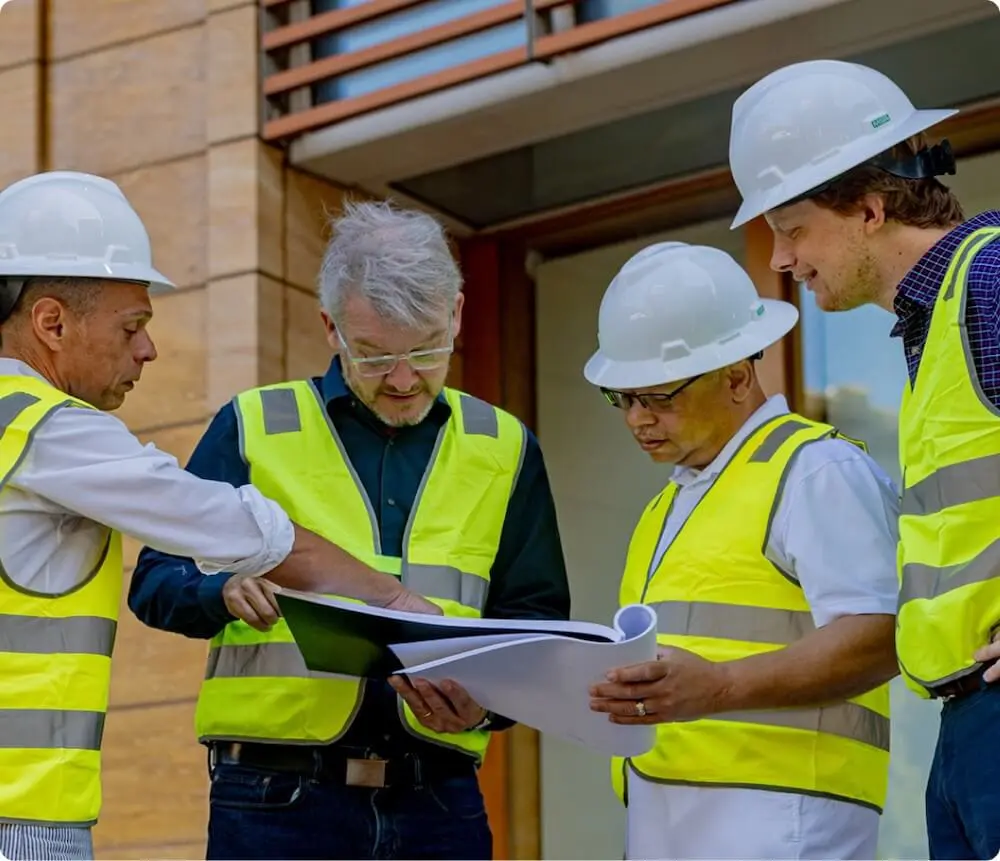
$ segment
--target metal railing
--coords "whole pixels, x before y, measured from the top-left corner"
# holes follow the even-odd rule
[[[260,0],[263,104],[262,137],[271,142],[283,141],[349,118],[534,62],[541,62],[667,22],[740,0]]]

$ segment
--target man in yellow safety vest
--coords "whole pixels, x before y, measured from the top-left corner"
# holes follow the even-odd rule
[[[78,172],[49,172],[19,180],[0,193],[0,610],[0,854],[12,859],[85,859],[93,857],[91,830],[101,808],[100,753],[108,704],[111,660],[123,584],[122,533],[163,549],[192,555],[203,575],[233,570],[252,581],[266,573],[272,582],[301,589],[335,591],[387,606],[438,612],[398,582],[291,521],[283,508],[255,488],[202,480],[181,469],[173,456],[138,440],[111,411],[120,407],[156,351],[146,327],[153,313],[150,295],[174,287],[152,264],[149,239],[142,221],[113,181]]]
[[[1000,211],[987,211],[967,220],[958,199],[937,177],[955,173],[956,164],[947,141],[931,145],[926,131],[957,112],[951,109],[918,111],[897,84],[877,70],[851,63],[822,59],[781,68],[750,87],[734,104],[730,148],[731,171],[744,200],[733,227],[764,214],[774,233],[772,267],[808,285],[821,309],[839,312],[872,303],[897,316],[892,335],[901,339],[908,372],[899,414],[899,454],[902,473],[897,650],[902,677],[916,696],[942,701],[939,737],[925,796],[930,858],[993,858],[1000,852],[1000,807],[995,787],[1000,761],[993,734],[1000,717],[999,665],[1000,643],[994,642],[1000,625],[1000,289]]]
[[[641,602],[656,608],[660,659],[615,670],[592,688],[592,709],[619,723],[656,723],[656,745],[644,755],[613,761],[612,778],[627,807],[627,858],[714,859],[875,858],[880,813],[885,802],[889,759],[889,680],[896,672],[894,649],[896,497],[892,483],[860,446],[830,427],[790,412],[783,396],[766,397],[757,376],[756,359],[796,325],[797,310],[786,302],[760,299],[747,273],[721,250],[666,241],[643,249],[622,267],[604,295],[599,314],[599,349],[585,366],[585,376],[619,409],[637,442],[654,462],[674,465],[665,489],[646,506],[630,542],[620,589],[621,604]]]
[[[216,415],[187,465],[194,473],[238,485],[251,482],[331,540],[428,597],[448,615],[567,618],[570,597],[552,498],[538,441],[512,414],[444,384],[463,313],[462,278],[441,225],[424,213],[371,202],[349,205],[335,221],[319,278],[321,315],[335,357],[324,375],[241,392]],[[224,583],[203,577],[190,560],[145,549],[131,581],[130,607],[148,625],[211,641],[208,670],[196,709],[196,733],[211,751],[208,858],[492,858],[492,837],[476,775],[492,734],[512,723],[484,710],[461,687],[311,674],[259,582],[235,576]]]

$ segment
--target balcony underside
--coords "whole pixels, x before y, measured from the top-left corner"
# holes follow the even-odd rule
[[[305,134],[291,143],[290,158],[298,166],[369,193],[407,198],[444,215],[458,233],[498,228],[600,198],[726,167],[731,102],[751,81],[780,65],[821,56],[853,59],[880,69],[898,81],[920,107],[972,104],[1000,94],[1000,14],[983,0],[741,0],[543,63],[537,62],[406,101]]]

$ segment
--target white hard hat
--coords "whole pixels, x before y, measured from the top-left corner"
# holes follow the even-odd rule
[[[141,219],[115,183],[101,176],[69,171],[52,171],[34,175],[11,184],[0,192],[0,279],[20,279],[40,276],[94,278],[146,283],[153,293],[174,289],[175,284],[153,267],[149,236]]]
[[[609,389],[634,389],[678,381],[727,366],[755,355],[793,329],[798,319],[798,310],[790,303],[760,298],[748,273],[729,255],[720,249],[677,242],[663,242],[646,247],[626,262],[607,289],[600,305],[598,331],[599,348],[586,364],[583,372],[589,383]]]
[[[954,109],[917,110],[906,95],[890,78],[868,67],[844,61],[820,60],[797,63],[779,69],[754,84],[735,101],[732,113],[729,159],[732,174],[743,201],[732,224],[733,229],[830,181],[958,112]],[[929,149],[911,161],[897,164],[885,159],[878,166],[903,177],[917,178],[955,172],[948,143]]]

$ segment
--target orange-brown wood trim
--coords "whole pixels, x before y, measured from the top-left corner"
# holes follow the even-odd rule
[[[273,141],[323,127],[353,116],[368,112],[451,86],[467,82],[513,68],[523,64],[527,61],[527,48],[517,48],[491,55],[482,59],[434,74],[422,76],[403,83],[361,96],[331,102],[272,120],[264,124],[262,136],[265,141]]]
[[[535,325],[535,285],[525,269],[525,247],[522,243],[487,237],[474,237],[457,242],[465,283],[465,304],[463,314],[463,389],[504,408],[534,429],[536,412]],[[494,833],[494,858],[539,858],[541,851],[539,740],[537,731],[520,725],[493,737],[480,779]]]
[[[672,0],[667,3],[662,3],[634,11],[610,16],[604,19],[583,24],[561,32],[543,36],[536,40],[533,54],[535,58],[541,59],[585,48],[640,30],[652,27],[738,1],[734,0]]]
[[[499,271],[498,243],[494,241],[477,241],[459,242],[459,258],[464,279],[465,301],[462,318],[462,389],[497,406],[501,404],[503,379],[501,321],[501,290]],[[507,747],[507,733],[496,733],[492,738],[479,778],[494,839],[494,858],[507,858],[509,854],[507,837],[509,830]]]
[[[948,138],[956,154],[967,157],[995,149],[1000,145],[1000,99],[992,99],[978,102],[963,108],[959,112],[928,131],[928,135],[934,139]]]
[[[374,20],[423,3],[427,0],[369,0],[361,5],[333,10],[315,15],[300,21],[272,29],[262,36],[262,46],[266,52],[308,41],[324,34]],[[264,8],[273,8],[291,0],[262,0]]]
[[[739,204],[739,197],[728,170],[717,170],[656,184],[637,191],[599,200],[513,225],[502,226],[483,232],[510,240],[519,240],[549,256],[561,256],[628,239],[734,213]]]
[[[500,6],[492,7],[481,12],[443,23],[412,34],[360,50],[339,54],[267,76],[264,80],[264,95],[272,96],[336,76],[400,57],[520,19],[524,12],[524,0],[515,0]],[[536,8],[544,8],[561,3],[566,0],[535,0]],[[264,41],[269,37],[289,29],[285,27],[267,34]]]

